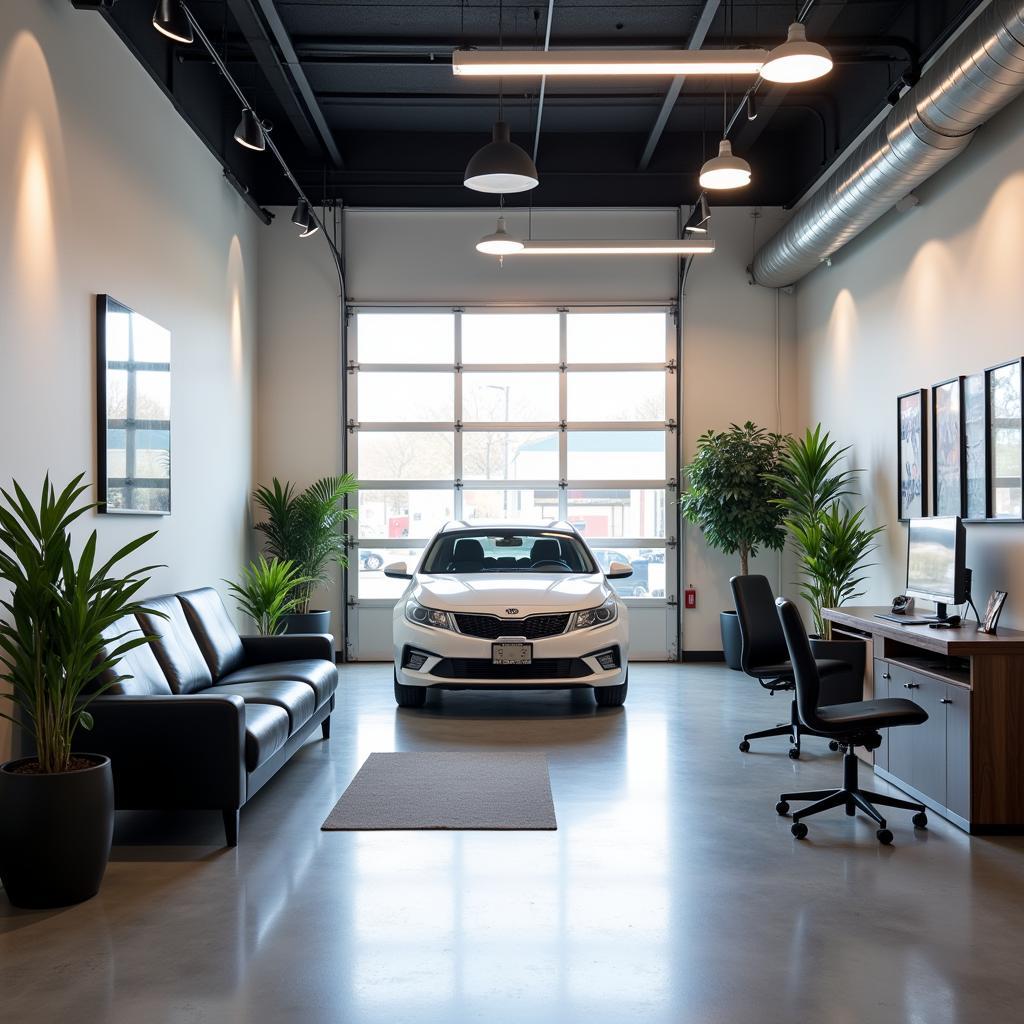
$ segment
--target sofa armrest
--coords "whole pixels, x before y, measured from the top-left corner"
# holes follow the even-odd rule
[[[333,635],[327,634],[282,634],[273,636],[241,636],[247,666],[284,661],[316,659],[329,661],[333,664],[336,660]]]
[[[176,807],[228,809],[243,806],[246,796],[244,701],[238,696],[205,692],[185,695],[101,695],[87,705],[95,723],[90,731],[80,730],[76,737],[76,749],[105,754],[111,758],[115,787],[115,805],[120,809]]]

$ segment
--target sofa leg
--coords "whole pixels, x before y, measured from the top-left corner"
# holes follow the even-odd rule
[[[331,716],[329,715],[321,722],[322,738],[325,740],[330,738],[331,730]]]
[[[227,847],[236,847],[238,843],[240,811],[237,807],[230,809],[225,809],[222,811],[226,842]]]

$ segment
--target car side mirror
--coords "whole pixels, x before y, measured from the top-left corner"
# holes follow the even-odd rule
[[[407,562],[396,562],[386,566],[383,574],[387,577],[397,579],[412,579],[412,575],[408,570]]]
[[[633,569],[631,565],[617,561],[612,561],[605,575],[610,579],[622,579],[627,578],[633,575]]]

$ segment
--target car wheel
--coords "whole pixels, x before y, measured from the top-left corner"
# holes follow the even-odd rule
[[[594,687],[594,693],[596,702],[599,707],[618,707],[623,705],[627,696],[628,682],[628,676],[625,682],[617,686]]]
[[[427,688],[422,686],[410,686],[401,684],[395,676],[394,682],[394,693],[396,702],[400,707],[411,708],[422,708],[426,702]]]
[[[375,554],[371,554],[366,557],[365,562],[366,569],[372,571],[379,569],[383,563],[381,556]]]

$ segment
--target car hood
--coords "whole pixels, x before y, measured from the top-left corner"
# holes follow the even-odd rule
[[[491,614],[507,617],[511,615],[523,616],[546,611],[573,611],[600,605],[613,593],[602,574],[581,575],[531,573],[489,573],[485,574],[420,574],[416,576],[411,596],[425,606],[442,610]]]

